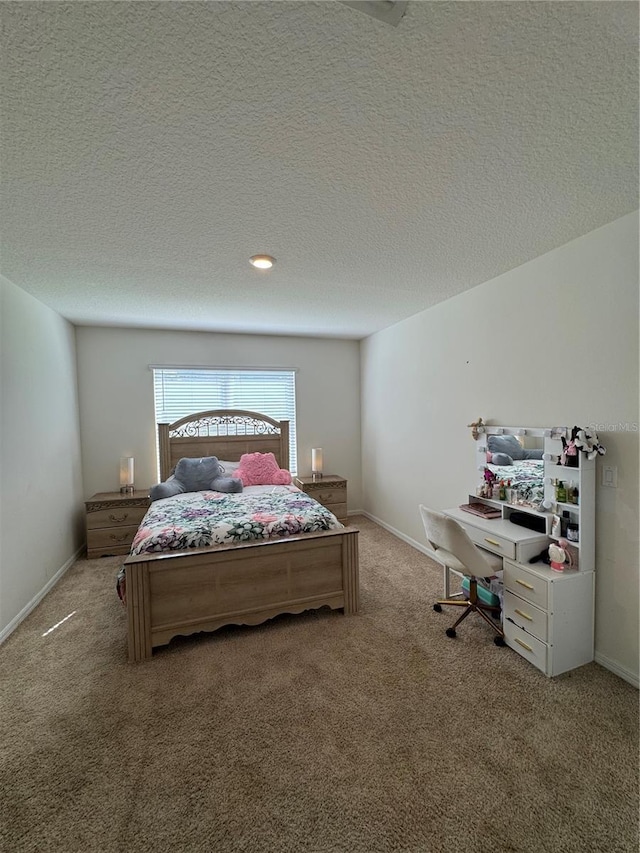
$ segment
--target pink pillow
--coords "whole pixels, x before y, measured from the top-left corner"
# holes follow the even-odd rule
[[[256,453],[242,454],[239,466],[234,473],[234,477],[242,479],[243,486],[262,485],[289,485],[292,481],[290,472],[284,469],[280,469],[273,453]]]
[[[492,460],[492,453],[488,451],[487,450],[486,457],[486,462],[490,464]]]

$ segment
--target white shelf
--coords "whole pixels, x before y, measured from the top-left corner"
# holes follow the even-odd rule
[[[550,536],[549,538],[557,542],[561,538],[568,542],[570,546],[572,546],[579,550],[580,548],[580,544],[579,540],[578,542],[570,540],[565,536],[564,537],[560,537]]]
[[[469,495],[469,503],[476,502],[486,504],[498,508],[510,508],[514,510],[521,511],[540,517],[546,517],[553,513],[549,511],[542,512],[530,505],[511,503],[509,501],[490,498],[486,498],[475,495]]]
[[[577,480],[580,476],[581,466],[571,467],[573,466],[565,466],[549,463],[545,463],[545,476],[567,481],[571,481],[571,477],[567,474],[574,474]]]
[[[571,543],[580,550],[581,567],[585,571],[595,571],[595,485],[596,465],[595,460],[588,459],[584,453],[580,452],[577,466],[565,466],[544,459],[544,499],[550,503],[552,509],[542,512],[536,506],[518,504],[493,498],[482,498],[470,495],[469,502],[477,501],[499,509],[503,520],[507,520],[513,513],[517,512],[544,519],[546,534],[551,534],[552,515],[562,516],[566,511],[570,522],[579,524],[580,543]],[[556,500],[556,490],[553,483],[560,480],[568,487],[572,485],[578,488],[579,504]],[[543,453],[557,459],[562,451],[562,444],[559,438],[552,438],[548,435],[543,436]],[[486,448],[483,453],[479,448],[486,445],[486,440],[478,443],[476,454],[477,470],[482,470],[486,457]],[[515,434],[516,430],[512,428],[504,428],[504,434]]]
[[[504,505],[516,511],[521,511],[539,517],[546,518],[553,514],[551,510],[540,511],[535,507],[528,505],[513,503],[506,503],[505,501]]]

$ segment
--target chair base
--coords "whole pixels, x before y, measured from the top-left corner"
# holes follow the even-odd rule
[[[456,627],[472,612],[478,613],[481,617],[495,632],[494,643],[500,646],[504,645],[504,633],[501,627],[491,618],[493,613],[499,616],[502,609],[498,606],[485,604],[478,599],[477,590],[477,581],[475,577],[470,577],[469,590],[469,599],[448,598],[437,601],[433,606],[434,611],[442,612],[442,606],[464,607],[463,611],[452,627],[446,629],[446,635],[451,638],[456,638]]]

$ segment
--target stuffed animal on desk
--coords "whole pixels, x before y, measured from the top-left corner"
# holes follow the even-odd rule
[[[572,568],[572,563],[571,555],[568,549],[569,542],[565,539],[559,539],[557,544],[552,542],[548,550],[550,561],[550,567],[556,571],[563,572],[565,567]]]

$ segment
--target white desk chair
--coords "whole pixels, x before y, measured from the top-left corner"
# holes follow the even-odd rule
[[[447,597],[434,604],[434,610],[441,613],[443,605],[463,607],[464,610],[452,627],[446,629],[446,636],[456,637],[456,627],[472,612],[476,612],[489,624],[496,634],[494,641],[496,645],[504,645],[504,632],[491,616],[500,614],[500,607],[486,604],[478,600],[477,587],[477,578],[492,577],[503,568],[502,558],[477,547],[460,524],[440,513],[421,505],[419,507],[430,549],[429,555],[444,567],[448,587],[448,574],[449,570],[469,578],[469,598]]]

